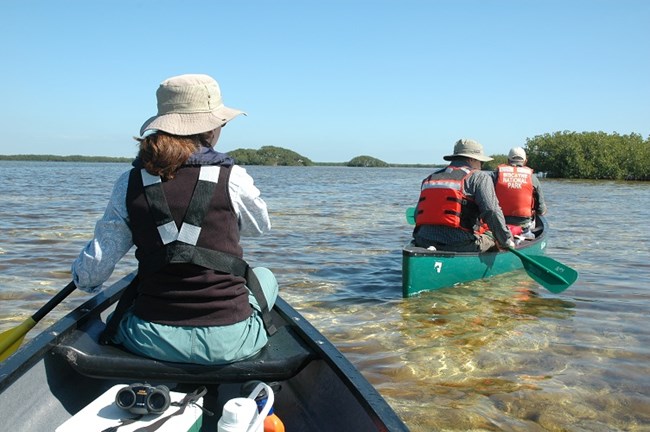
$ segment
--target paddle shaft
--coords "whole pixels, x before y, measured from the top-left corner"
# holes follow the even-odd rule
[[[33,322],[38,322],[45,316],[55,307],[75,290],[77,286],[73,283],[75,282],[71,282],[59,292],[52,298],[42,307],[35,313],[30,317],[35,321]]]
[[[0,361],[2,361],[15,352],[19,348],[23,341],[25,334],[35,326],[37,322],[41,320],[46,315],[72,292],[77,288],[73,281],[71,282],[52,298],[34,314],[17,326],[0,334]]]

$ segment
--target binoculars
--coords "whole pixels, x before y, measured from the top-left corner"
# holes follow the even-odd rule
[[[169,389],[165,386],[161,385],[154,387],[148,384],[136,383],[122,388],[116,393],[115,402],[117,406],[134,414],[146,415],[147,414],[161,414],[169,408],[171,402],[169,393]]]

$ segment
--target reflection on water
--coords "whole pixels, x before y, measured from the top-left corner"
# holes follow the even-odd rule
[[[327,333],[400,412],[408,413],[405,417],[413,430],[476,429],[498,430],[509,422],[510,415],[503,409],[519,397],[538,407],[548,395],[544,391],[553,380],[554,375],[566,369],[566,361],[540,354],[552,344],[553,324],[544,321],[566,320],[574,316],[575,303],[559,298],[543,298],[537,294],[538,288],[522,274],[515,278],[480,282],[434,293],[426,293],[418,297],[374,305],[370,302],[320,302],[308,305],[308,309],[329,310],[334,319],[308,315],[320,328],[336,328]],[[548,419],[548,425],[562,425],[566,420],[566,415],[559,419]],[[480,414],[469,414],[480,406]]]
[[[542,180],[550,210],[551,237],[547,254],[581,272],[577,283],[559,296],[548,293],[521,271],[409,298],[401,299],[401,249],[412,229],[404,222],[404,209],[416,202],[418,182],[429,173],[426,169],[354,169],[339,167],[249,167],[271,210],[273,232],[264,238],[244,240],[247,260],[271,268],[279,279],[283,296],[343,351],[398,412],[413,431],[450,430],[497,431],[569,430],[573,431],[650,430],[650,335],[646,317],[650,302],[650,251],[648,235],[634,222],[645,219],[650,198],[650,184]],[[101,215],[110,191],[110,183],[129,166],[124,164],[45,164],[0,162],[0,169],[10,181],[0,199],[0,329],[6,329],[26,318],[69,281],[69,265],[91,234],[95,219]],[[70,301],[47,316],[48,324],[85,298],[75,293]],[[131,255],[116,270],[116,278],[130,272],[135,265]],[[48,176],[46,192],[35,179]]]
[[[453,409],[468,403],[479,404],[483,407],[482,416],[487,416],[489,405],[491,422],[495,427],[508,419],[494,402],[503,395],[534,393],[544,387],[544,381],[551,379],[552,371],[565,366],[551,363],[548,358],[538,356],[550,345],[549,332],[539,321],[545,318],[564,319],[572,317],[574,304],[558,299],[539,298],[529,281],[516,282],[503,280],[496,291],[494,281],[458,287],[445,293],[429,293],[418,300],[405,302],[400,309],[402,319],[399,335],[405,347],[405,359],[412,379],[418,383],[418,387],[412,387],[408,397],[415,406],[419,406],[420,420],[424,429],[455,428],[464,429],[477,426],[472,419],[460,416]],[[430,401],[423,403],[423,391],[435,397],[437,406],[450,408],[435,418],[430,417]],[[406,397],[398,384],[394,389]],[[530,403],[532,395],[525,397]]]

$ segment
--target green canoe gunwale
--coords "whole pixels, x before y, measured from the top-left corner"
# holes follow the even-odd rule
[[[503,251],[482,253],[466,252],[433,251],[423,248],[414,246],[412,241],[403,247],[402,254],[402,285],[403,297],[407,298],[422,292],[451,287],[457,284],[464,283],[489,277],[523,268],[521,259],[509,251]],[[537,220],[536,236],[535,240],[527,240],[516,249],[526,255],[544,255],[547,244],[548,226],[544,217],[539,216]]]

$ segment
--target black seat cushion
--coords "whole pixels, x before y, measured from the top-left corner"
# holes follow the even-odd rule
[[[252,358],[229,364],[208,366],[179,363],[165,362],[139,356],[131,353],[119,347],[100,345],[98,340],[105,324],[99,320],[94,320],[90,325],[82,330],[76,330],[62,340],[54,349],[55,353],[65,358],[70,366],[82,375],[99,378],[168,381],[205,384],[229,382],[242,382],[250,380],[274,381],[285,380],[297,374],[315,356],[289,326],[280,327],[261,351]]]

